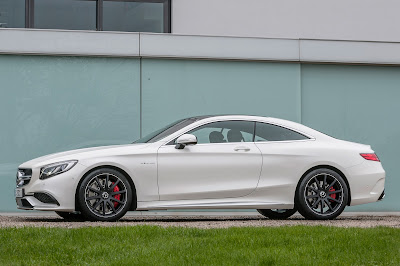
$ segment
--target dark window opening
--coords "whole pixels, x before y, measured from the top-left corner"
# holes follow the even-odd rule
[[[78,0],[35,0],[33,9],[34,13],[33,27],[43,29],[56,29],[79,30],[96,30],[96,1]]]
[[[108,31],[140,32],[147,32],[164,33],[164,3],[160,2],[143,2],[121,1],[104,1],[103,6],[103,30]]]
[[[0,0],[0,27],[9,28],[29,28],[52,29],[113,31],[132,32],[146,32],[167,33],[171,33],[171,0]]]
[[[0,0],[0,28],[24,28],[25,26],[25,0]]]

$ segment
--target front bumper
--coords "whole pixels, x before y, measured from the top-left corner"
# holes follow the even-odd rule
[[[75,211],[75,196],[78,184],[80,179],[83,174],[86,167],[78,163],[73,168],[66,172],[49,178],[44,180],[39,180],[39,173],[40,169],[32,169],[32,177],[29,183],[21,187],[24,191],[23,197],[16,197],[17,209],[32,210],[55,211],[66,211],[70,212]]]
[[[57,209],[60,205],[58,201],[52,196],[46,193],[40,193],[36,193],[35,192],[33,196],[27,196],[16,198],[17,207],[20,209],[30,210],[37,209],[48,209],[52,210]]]

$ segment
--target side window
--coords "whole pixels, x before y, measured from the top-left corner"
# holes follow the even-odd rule
[[[196,136],[199,144],[210,143],[241,142],[253,142],[254,122],[244,121],[221,121],[207,124],[197,128],[189,132],[188,133]]]
[[[255,137],[255,142],[264,141],[280,141],[297,140],[301,140],[308,139],[307,137],[297,132],[278,126],[270,124],[257,122],[256,124]]]

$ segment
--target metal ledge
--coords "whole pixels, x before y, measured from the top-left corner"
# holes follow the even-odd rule
[[[139,33],[105,32],[87,31],[53,30],[29,29],[0,29],[0,53],[5,54],[28,54],[51,55],[84,56],[101,56],[124,57],[139,56]]]
[[[0,54],[21,54],[75,56],[131,57],[164,58],[196,59],[257,61],[271,61],[317,63],[400,65],[400,43],[390,42],[327,40],[283,39],[236,37],[196,36],[169,34],[83,31],[62,30],[24,29],[0,29]]]
[[[144,57],[202,58],[203,59],[220,59],[243,60],[281,61],[299,61],[299,53],[298,40],[284,39],[243,38],[233,37],[197,36],[174,35],[168,34],[145,34],[141,33],[140,40],[140,55]]]
[[[377,64],[400,64],[400,43],[390,42],[377,42],[355,41],[312,40],[300,40],[300,60],[306,62],[318,62],[341,63]]]

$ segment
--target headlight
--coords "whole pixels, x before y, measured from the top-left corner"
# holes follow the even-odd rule
[[[41,168],[40,172],[40,176],[39,178],[43,180],[48,178],[65,172],[69,170],[74,166],[75,166],[78,161],[76,160],[70,160],[72,161],[68,161],[60,162],[56,163],[47,165]]]

